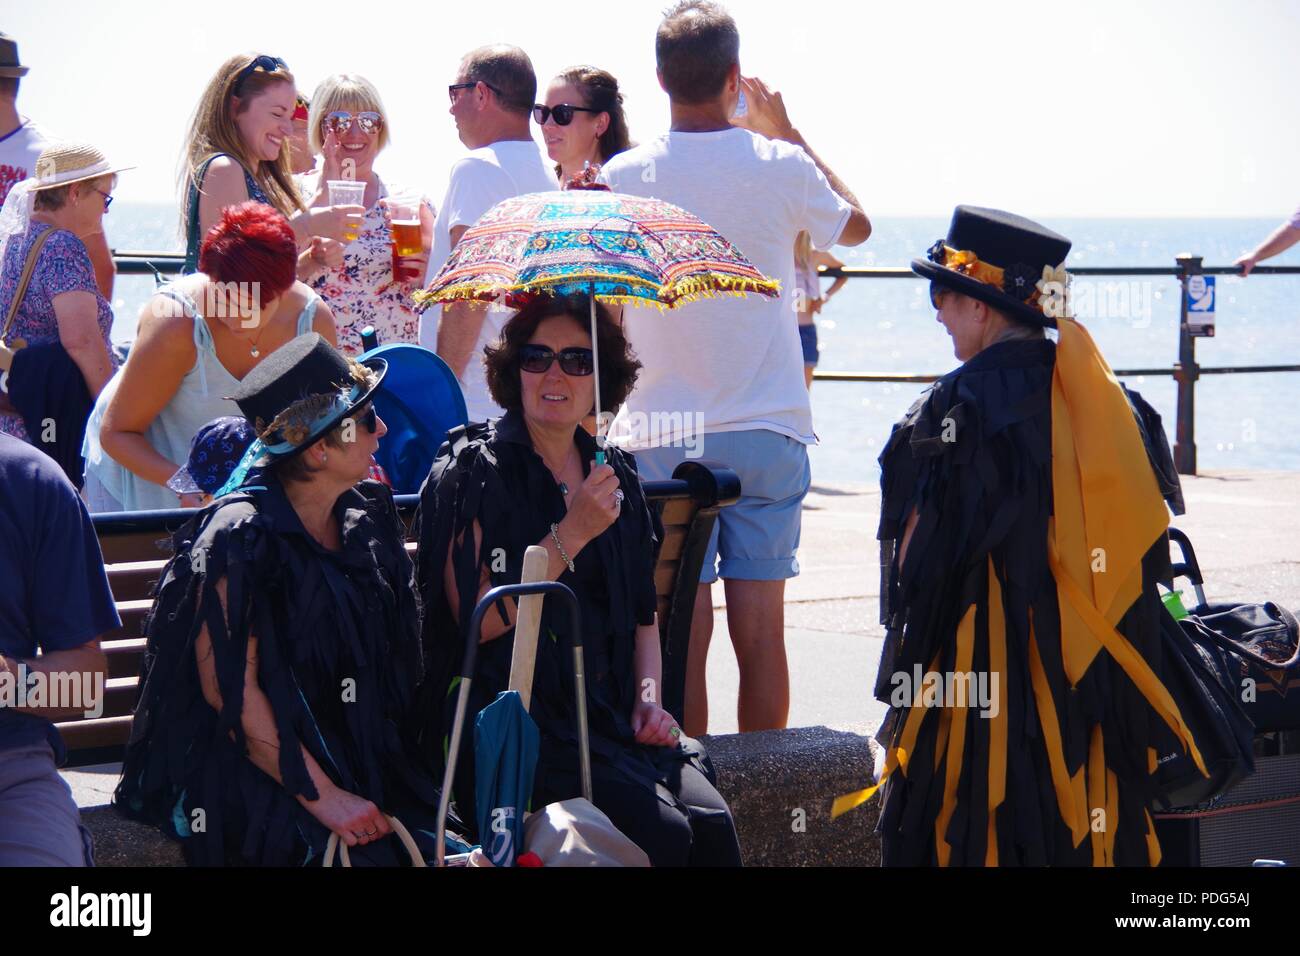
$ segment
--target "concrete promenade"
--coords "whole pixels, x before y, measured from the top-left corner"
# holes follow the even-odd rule
[[[871,697],[883,634],[879,619],[878,543],[874,540],[880,501],[879,486],[818,484],[814,475],[814,485],[804,505],[800,561],[802,574],[788,584],[786,594],[786,638],[791,674],[790,727],[821,725],[865,734],[874,730],[885,709]],[[1171,521],[1190,536],[1204,575],[1208,601],[1275,602],[1300,611],[1300,473],[1223,471],[1182,478],[1188,513]],[[738,675],[727,632],[722,584],[714,586],[715,630],[709,658],[710,734],[723,734],[737,731],[735,709]],[[1188,606],[1196,601],[1185,581],[1178,582]]]

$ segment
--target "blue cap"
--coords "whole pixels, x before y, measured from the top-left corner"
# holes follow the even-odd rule
[[[201,493],[212,494],[225,484],[256,437],[252,424],[242,417],[227,416],[215,419],[201,427],[193,439],[187,463],[168,480],[167,487],[179,493]]]

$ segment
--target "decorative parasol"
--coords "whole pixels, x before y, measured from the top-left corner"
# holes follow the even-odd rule
[[[468,230],[428,287],[413,296],[420,306],[457,301],[499,302],[516,309],[535,296],[587,296],[591,303],[591,336],[596,347],[596,301],[670,308],[698,298],[753,293],[768,296],[779,295],[779,283],[764,276],[725,237],[691,213],[661,200],[615,193],[594,182],[595,167],[589,167],[585,176],[562,191],[529,194],[505,200],[491,208]],[[600,412],[600,372],[596,361],[595,381],[598,446],[604,448],[603,423]]]

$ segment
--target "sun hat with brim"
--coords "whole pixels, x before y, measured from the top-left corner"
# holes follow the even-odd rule
[[[13,38],[4,33],[0,33],[0,77],[7,78],[20,78],[28,74],[29,68],[20,63],[17,43]]]
[[[1070,240],[1027,218],[1004,211],[970,206],[956,207],[946,239],[937,240],[927,253],[927,259],[913,259],[911,269],[936,284],[987,303],[1023,323],[1056,328],[1055,312],[1050,303],[1058,288],[1049,283],[1066,283],[1063,264],[1072,244]]]
[[[56,188],[73,183],[97,178],[106,175],[136,168],[131,165],[122,165],[111,162],[103,152],[91,145],[79,143],[57,143],[45,149],[39,156],[36,162],[33,190],[42,190]]]
[[[265,357],[240,383],[232,398],[258,435],[225,485],[215,493],[215,498],[238,488],[250,468],[261,467],[296,456],[372,399],[387,372],[387,361],[377,358],[358,361],[342,355],[314,331],[297,337]]]
[[[239,416],[225,416],[213,420],[201,427],[192,440],[187,462],[167,482],[167,487],[181,494],[212,494],[226,483],[257,436],[251,423]]]

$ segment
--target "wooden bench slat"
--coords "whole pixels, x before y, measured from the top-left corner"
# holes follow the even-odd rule
[[[689,525],[697,509],[697,503],[690,499],[670,499],[664,502],[661,518],[665,528]]]
[[[69,753],[73,751],[115,746],[125,746],[130,734],[131,715],[78,720],[56,724]]]
[[[150,598],[154,588],[160,579],[167,562],[160,560],[122,563],[107,566],[106,569],[111,589],[116,601],[140,600]]]
[[[101,648],[107,657],[109,678],[130,677],[139,677],[146,643],[145,637],[137,638],[107,640],[101,642]]]
[[[135,562],[146,560],[165,560],[170,558],[172,553],[170,536],[155,532],[138,532],[136,533],[106,536],[99,539],[104,562],[108,564],[117,564]]]

